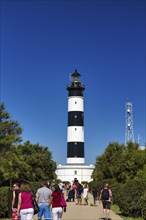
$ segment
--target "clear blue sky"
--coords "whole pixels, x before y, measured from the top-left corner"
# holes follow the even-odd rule
[[[65,86],[69,83],[69,76],[76,68],[81,75],[81,81],[86,87],[84,94],[85,152],[85,160],[87,164],[95,163],[96,156],[101,155],[110,142],[116,141],[123,144],[125,140],[125,104],[127,99],[133,103],[133,124],[135,140],[137,140],[138,133],[141,137],[140,142],[143,146],[146,142],[146,101],[145,52],[146,24],[145,19],[146,7],[144,0],[129,0],[105,1],[91,0],[87,1],[81,0],[66,1],[46,0],[45,1],[25,0],[15,1],[1,0],[1,84],[0,97],[13,119],[18,121],[23,129],[23,141],[29,140],[33,144],[38,143],[43,146],[48,146],[50,151],[52,151],[53,159],[58,163],[66,164],[67,142],[67,114],[68,94]]]

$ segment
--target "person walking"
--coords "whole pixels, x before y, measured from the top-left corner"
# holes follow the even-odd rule
[[[96,208],[97,205],[97,203],[96,205],[98,197],[98,192],[95,186],[92,190],[93,199],[93,203]]]
[[[17,210],[18,202],[18,198],[20,190],[19,183],[18,182],[14,182],[13,185],[12,200],[12,220],[17,220],[18,219]]]
[[[69,202],[73,201],[74,203],[75,199],[75,189],[73,188],[71,189],[70,189],[68,193],[68,197],[66,201]]]
[[[69,182],[66,186],[66,196],[68,196],[68,194],[71,188],[71,184]]]
[[[33,220],[34,210],[32,200],[32,193],[30,188],[28,184],[23,183],[20,188],[20,191],[18,199],[18,203],[17,212],[18,216],[20,216],[20,220]]]
[[[76,194],[77,201],[76,205],[82,205],[82,198],[83,188],[82,183],[81,185],[78,181],[77,183]]]
[[[109,220],[109,216],[111,207],[111,203],[113,198],[112,197],[112,191],[109,187],[109,185],[110,184],[106,183],[100,193],[99,201],[102,201],[103,208],[104,218],[105,220]]]
[[[38,213],[38,220],[42,220],[41,219],[44,214],[44,219],[47,220],[53,219],[52,218],[52,216],[51,211],[49,207],[51,195],[52,194],[52,190],[48,188],[50,187],[49,186],[48,182],[44,182],[41,188],[38,189],[36,194],[36,198],[35,198],[38,204],[40,209]]]
[[[62,201],[61,197],[64,196],[62,192],[62,188],[57,184],[54,185],[54,190],[51,196],[50,207],[52,204],[52,220],[61,220],[61,218],[64,210],[65,213],[66,211],[66,207],[62,207]]]
[[[83,188],[83,190],[82,197],[84,201],[83,200],[84,204],[84,205],[88,205],[88,187],[86,183]]]

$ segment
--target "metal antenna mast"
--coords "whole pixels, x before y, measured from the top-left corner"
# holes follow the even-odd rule
[[[126,112],[126,121],[125,136],[125,144],[128,142],[134,142],[134,138],[133,125],[133,111],[132,107],[133,107],[131,102],[127,101],[125,106]]]

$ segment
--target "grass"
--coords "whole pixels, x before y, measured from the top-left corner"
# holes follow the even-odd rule
[[[111,209],[117,214],[121,216],[124,220],[143,220],[143,218],[139,218],[141,217],[137,218],[127,217],[121,215],[121,212],[118,206],[119,205],[114,205],[116,204],[112,205]]]
[[[116,214],[120,215],[121,213],[121,212],[118,205],[114,204],[111,206],[111,208]]]

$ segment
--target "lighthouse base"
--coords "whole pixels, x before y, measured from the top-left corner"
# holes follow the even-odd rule
[[[92,165],[81,165],[77,164],[76,166],[76,164],[72,165],[63,165],[59,164],[57,167],[56,174],[58,179],[60,179],[62,181],[67,181],[71,182],[75,179],[73,178],[77,178],[79,182],[84,182],[82,181],[91,182],[92,180],[91,176],[93,171],[95,167],[95,166],[91,164]]]

